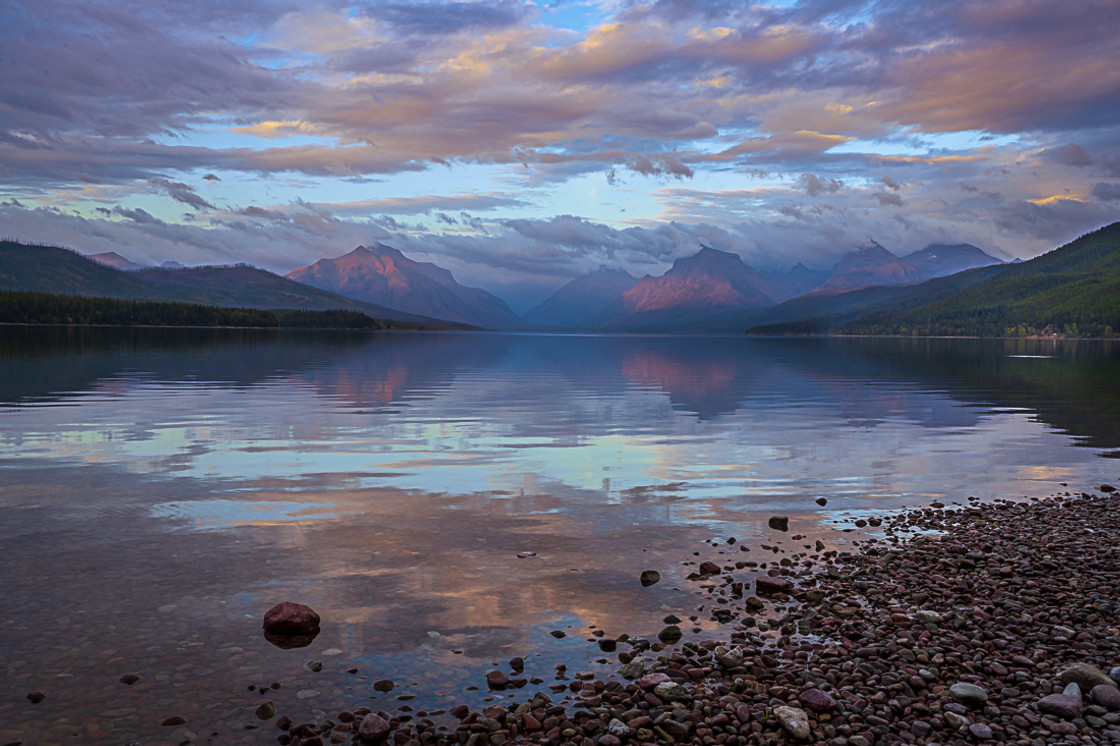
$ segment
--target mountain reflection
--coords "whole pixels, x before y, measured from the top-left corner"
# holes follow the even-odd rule
[[[705,421],[746,410],[763,413],[812,404],[827,406],[853,425],[870,427],[893,416],[934,428],[972,426],[982,414],[970,405],[1026,409],[1055,428],[1083,438],[1085,444],[1104,449],[1120,447],[1120,350],[1108,342],[856,339],[780,339],[560,336],[479,334],[362,334],[224,330],[82,329],[9,327],[0,332],[0,356],[7,361],[0,383],[0,402],[49,402],[90,393],[113,394],[140,380],[168,383],[215,383],[241,388],[286,380],[310,386],[323,398],[355,411],[385,410],[434,397],[453,398],[458,415],[525,409],[525,418],[512,422],[523,436],[557,435],[555,418],[533,423],[532,412],[542,400],[564,399],[569,405],[560,416],[567,425],[605,426],[607,417],[628,416],[609,408],[610,400],[637,389],[664,393],[672,409]],[[609,405],[580,412],[580,394],[589,394]]]

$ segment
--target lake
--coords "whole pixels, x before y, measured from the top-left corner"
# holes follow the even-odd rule
[[[800,561],[818,539],[831,550],[852,551],[868,536],[855,522],[908,506],[1044,496],[1120,480],[1120,346],[1108,342],[869,339],[780,339],[183,330],[0,327],[0,527],[3,531],[0,628],[0,743],[275,743],[276,729],[253,714],[266,698],[297,721],[362,706],[436,718],[452,704],[497,701],[565,685],[579,672],[609,672],[618,660],[595,645],[596,635],[656,636],[670,613],[683,617],[687,639],[716,633],[691,574],[703,558],[745,563],[744,578],[779,560]],[[260,635],[263,612],[282,599],[307,603],[323,615],[322,634],[307,648],[280,650]],[[515,694],[487,692],[483,673],[521,655],[530,686]],[[660,572],[661,582],[644,588],[637,578],[647,568]],[[788,533],[767,527],[773,515],[789,516]]]

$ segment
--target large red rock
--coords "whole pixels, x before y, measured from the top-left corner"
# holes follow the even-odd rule
[[[263,622],[263,628],[266,635],[296,636],[315,635],[319,632],[320,616],[307,605],[284,601],[274,606],[266,612]]]
[[[792,587],[792,583],[788,580],[784,578],[772,576],[761,576],[756,579],[756,589],[758,594],[767,596],[779,593],[788,593]]]

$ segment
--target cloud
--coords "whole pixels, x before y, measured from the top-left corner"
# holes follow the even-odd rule
[[[397,197],[374,199],[351,202],[323,204],[322,207],[336,213],[347,214],[425,214],[446,210],[465,210],[486,211],[506,207],[525,206],[530,203],[525,200],[498,194],[461,194],[459,195],[426,195],[411,197]]]
[[[874,194],[871,196],[875,197],[881,206],[898,206],[900,207],[904,204],[902,198],[896,194],[888,192],[879,192]]]
[[[827,178],[823,179],[814,174],[803,174],[800,179],[801,184],[809,196],[816,197],[828,193],[834,193],[840,190],[843,185],[841,181],[835,179]]]
[[[1093,187],[1091,193],[1093,197],[1102,202],[1109,202],[1120,201],[1120,184],[1112,183],[1098,182]]]
[[[165,192],[173,199],[189,205],[197,210],[210,209],[215,209],[214,206],[201,197],[187,184],[179,182],[172,182],[166,179],[157,178],[148,180],[148,184]]]

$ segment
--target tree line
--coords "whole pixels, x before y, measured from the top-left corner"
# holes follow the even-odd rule
[[[180,302],[117,299],[100,297],[71,296],[21,291],[0,291],[0,323],[29,324],[198,327],[303,328],[383,329],[388,328],[418,328],[417,325],[396,323],[372,318],[360,312],[342,309],[317,311],[292,309],[267,310],[263,309],[222,307]]]

